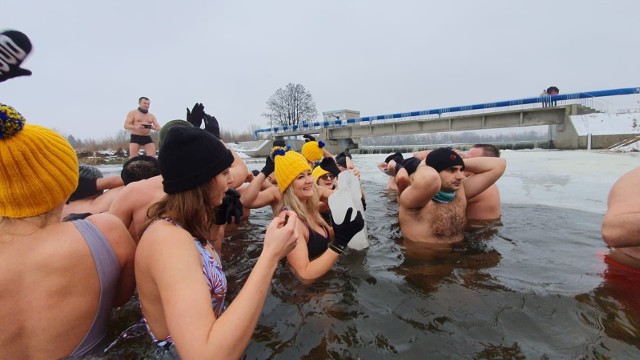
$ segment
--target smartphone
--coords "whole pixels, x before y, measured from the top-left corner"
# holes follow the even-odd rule
[[[143,127],[148,129],[152,128],[152,125],[150,124],[143,124]]]

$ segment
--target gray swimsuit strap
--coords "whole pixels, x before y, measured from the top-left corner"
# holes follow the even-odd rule
[[[105,236],[90,222],[86,220],[79,220],[72,222],[81,233],[90,249],[96,268],[98,275],[100,287],[100,296],[97,311],[90,329],[76,349],[71,353],[70,357],[80,357],[91,351],[95,346],[101,342],[106,334],[107,326],[109,321],[120,273],[120,267],[118,259]]]

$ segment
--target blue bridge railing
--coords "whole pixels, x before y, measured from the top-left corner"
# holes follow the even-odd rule
[[[338,127],[359,124],[370,124],[376,121],[382,121],[395,120],[418,117],[439,117],[444,114],[507,107],[541,103],[546,104],[554,104],[559,101],[563,101],[581,99],[591,99],[601,97],[640,94],[640,87],[624,88],[605,90],[582,92],[558,95],[539,97],[533,97],[520,99],[470,105],[442,108],[418,111],[363,117],[351,118],[344,120],[323,121],[315,122],[306,122],[298,125],[284,126],[277,126],[259,129],[254,131],[254,136],[257,140],[259,133],[282,133],[299,131],[304,130],[314,130],[332,127]]]

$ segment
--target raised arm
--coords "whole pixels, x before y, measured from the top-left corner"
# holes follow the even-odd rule
[[[244,285],[229,307],[217,319],[212,309],[209,290],[202,278],[202,270],[197,251],[189,234],[171,225],[150,227],[148,231],[153,238],[153,245],[147,243],[144,256],[148,269],[157,285],[165,315],[166,324],[181,358],[192,359],[219,358],[223,359],[240,358],[244,352],[252,335],[266,299],[273,274],[277,266],[278,261],[296,246],[298,221],[295,214],[290,214],[288,223],[285,227],[282,220],[274,219],[267,229],[262,252]]]
[[[465,158],[464,160],[465,168],[464,170],[472,173],[475,175],[465,178],[463,181],[465,194],[467,199],[471,198],[481,193],[487,189],[501,177],[506,168],[506,160],[502,158],[489,157]]]
[[[631,247],[640,246],[640,167],[625,174],[615,182],[610,191],[608,197],[608,208],[602,223],[602,236],[607,245],[613,247]]]
[[[398,197],[399,205],[409,209],[419,209],[425,206],[440,189],[441,185],[440,177],[436,170],[425,164],[423,159],[413,175],[413,179],[411,182],[406,168],[401,168],[396,175],[396,180],[398,187]]]

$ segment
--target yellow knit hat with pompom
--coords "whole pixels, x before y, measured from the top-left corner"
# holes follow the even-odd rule
[[[75,151],[64,138],[55,132],[42,126],[26,124],[24,117],[12,107],[0,103],[0,217],[15,218],[31,217],[43,214],[64,203],[75,190],[78,184],[79,172],[78,160]]]
[[[315,162],[321,160],[323,157],[323,147],[325,146],[324,142],[320,141],[319,142],[313,141],[307,141],[302,147],[301,152],[304,157],[310,162]]]
[[[286,151],[282,149],[279,149],[273,152],[273,158],[275,165],[275,171],[274,171],[279,189],[282,194],[298,175],[305,171],[312,171],[304,156],[297,152],[293,151]]]

